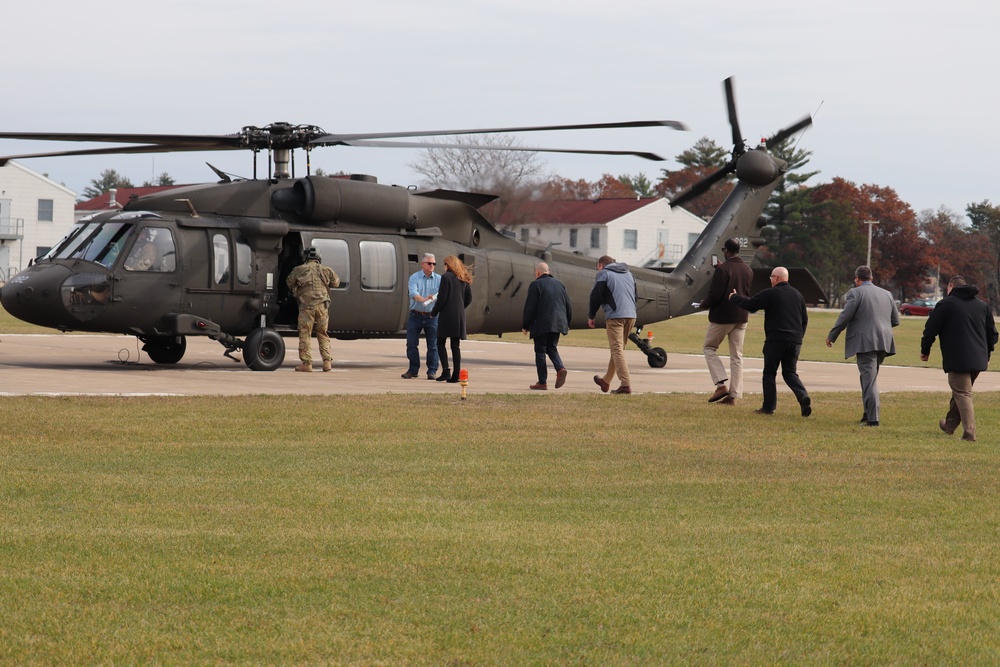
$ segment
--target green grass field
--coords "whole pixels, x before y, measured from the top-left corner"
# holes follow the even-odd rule
[[[639,395],[623,400],[601,395],[475,395],[465,402],[439,395],[201,398],[4,398],[0,404],[0,664],[355,664],[359,665],[996,664],[1000,661],[1000,501],[996,488],[1000,394],[976,394],[979,443],[963,443],[935,428],[948,400],[943,377],[941,394],[884,394],[881,428],[866,430],[855,423],[861,404],[856,392],[818,396],[809,420],[787,405],[767,419],[746,410],[707,410],[703,394]],[[706,318],[693,316],[651,326],[656,343],[673,352],[700,353]],[[842,361],[842,344],[828,350],[822,341],[836,313],[815,313],[802,358]],[[916,364],[923,317],[898,327],[895,363]],[[564,344],[606,345],[603,331],[571,332]],[[747,340],[747,353],[757,354],[763,337],[755,316]]]
[[[706,410],[703,395],[635,396],[623,401],[600,395],[476,396],[464,403],[445,396],[185,398],[4,398],[0,465],[0,664],[581,664],[585,665],[736,664],[996,664],[1000,659],[1000,505],[995,484],[1000,456],[993,437],[1000,414],[997,395],[977,394],[981,441],[965,444],[936,430],[943,394],[885,395],[882,427],[875,432],[854,425],[858,396],[825,393],[808,421],[789,409],[765,419],[744,410]]]

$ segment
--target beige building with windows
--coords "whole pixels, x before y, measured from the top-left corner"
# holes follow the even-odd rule
[[[4,283],[30,263],[35,258],[43,255],[64,236],[68,233],[74,222],[75,192],[13,161],[9,161],[6,165],[0,168],[0,284]]]
[[[507,215],[498,226],[525,242],[543,245],[552,244],[556,249],[573,252],[596,258],[607,254],[634,267],[673,267],[684,256],[707,225],[706,221],[679,207],[671,208],[665,198],[613,198],[611,199],[540,201],[528,202]]]

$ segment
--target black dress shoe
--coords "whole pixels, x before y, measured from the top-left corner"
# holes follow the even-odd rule
[[[802,417],[806,417],[810,416],[812,412],[811,405],[811,398],[807,395],[800,404]]]
[[[436,381],[441,382],[450,381],[451,374],[446,368],[439,377],[436,378]]]
[[[878,427],[879,425],[879,421],[866,421],[864,425],[867,427]]]
[[[771,410],[767,410],[763,408],[753,410],[755,414],[768,415],[773,415],[775,411]]]

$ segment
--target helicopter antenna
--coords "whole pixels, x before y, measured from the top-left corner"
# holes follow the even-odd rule
[[[232,178],[227,174],[216,167],[210,163],[206,162],[206,165],[220,178],[220,182],[231,182]]]

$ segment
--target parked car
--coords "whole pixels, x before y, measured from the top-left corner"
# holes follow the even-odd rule
[[[899,306],[900,313],[905,316],[914,315],[925,316],[929,314],[931,310],[935,307],[938,301],[935,299],[915,299],[910,302],[904,303]]]

